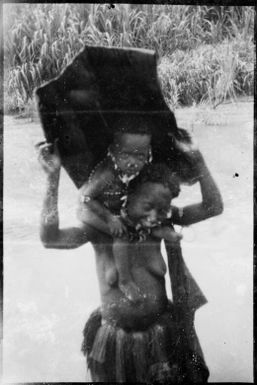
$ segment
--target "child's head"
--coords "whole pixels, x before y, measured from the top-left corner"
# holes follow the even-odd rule
[[[145,122],[144,123],[141,119],[135,127],[131,123],[128,118],[128,122],[122,122],[119,127],[115,132],[113,142],[110,147],[110,153],[115,163],[120,171],[124,174],[130,176],[139,174],[142,169],[151,159],[151,133],[150,129]]]
[[[128,197],[126,205],[127,214],[135,223],[139,223],[144,227],[153,227],[161,224],[168,216],[170,209],[171,200],[178,196],[180,190],[178,178],[174,174],[173,175],[165,164],[152,164],[147,167],[135,180],[131,182],[128,193]]]

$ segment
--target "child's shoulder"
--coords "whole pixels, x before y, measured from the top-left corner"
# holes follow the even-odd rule
[[[98,163],[91,173],[90,178],[89,176],[89,181],[91,181],[95,180],[99,178],[103,178],[107,181],[108,180],[112,181],[114,179],[115,175],[114,169],[111,163],[108,158],[105,158],[104,160]]]

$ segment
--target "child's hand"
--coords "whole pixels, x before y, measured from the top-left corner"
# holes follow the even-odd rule
[[[168,227],[164,226],[166,227],[162,227],[154,228],[152,231],[152,235],[158,238],[168,240],[166,241],[172,242],[176,242],[182,239],[182,235],[176,232],[172,229]]]
[[[120,237],[126,232],[126,228],[124,224],[122,222],[119,217],[113,215],[109,218],[108,222],[108,226],[111,234],[112,235],[116,237]]]
[[[53,143],[55,144],[45,142],[41,143],[43,142],[38,143],[35,147],[38,152],[38,159],[43,169],[46,173],[48,175],[53,175],[59,172],[61,167],[61,160],[59,152],[57,146],[57,140]]]

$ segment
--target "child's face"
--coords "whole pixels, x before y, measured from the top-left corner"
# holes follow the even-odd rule
[[[115,161],[120,171],[128,176],[137,175],[142,169],[147,162],[149,158],[150,144],[151,140],[151,136],[146,134],[132,134],[124,133],[120,134],[115,143],[112,147],[112,153],[115,159]]]
[[[136,193],[132,195],[128,201],[127,206],[127,212],[129,217],[136,223],[140,223],[144,227],[154,227],[161,224],[163,220],[167,218],[167,214],[169,213],[170,209],[171,198],[172,198],[169,188],[161,184],[157,183],[147,182],[142,185]]]

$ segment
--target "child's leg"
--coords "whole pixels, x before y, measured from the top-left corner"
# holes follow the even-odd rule
[[[119,274],[119,282],[123,284],[125,284],[130,281],[132,281],[132,278],[130,270],[130,265],[128,251],[128,240],[120,238],[115,238],[113,242],[113,251],[115,264]]]
[[[130,269],[129,253],[128,252],[129,248],[128,245],[129,241],[126,239],[118,238],[114,239],[113,246],[113,252],[115,264],[118,272],[119,286],[120,290],[125,294],[127,298],[134,302],[139,301],[142,297],[142,296],[138,287],[133,280]]]

